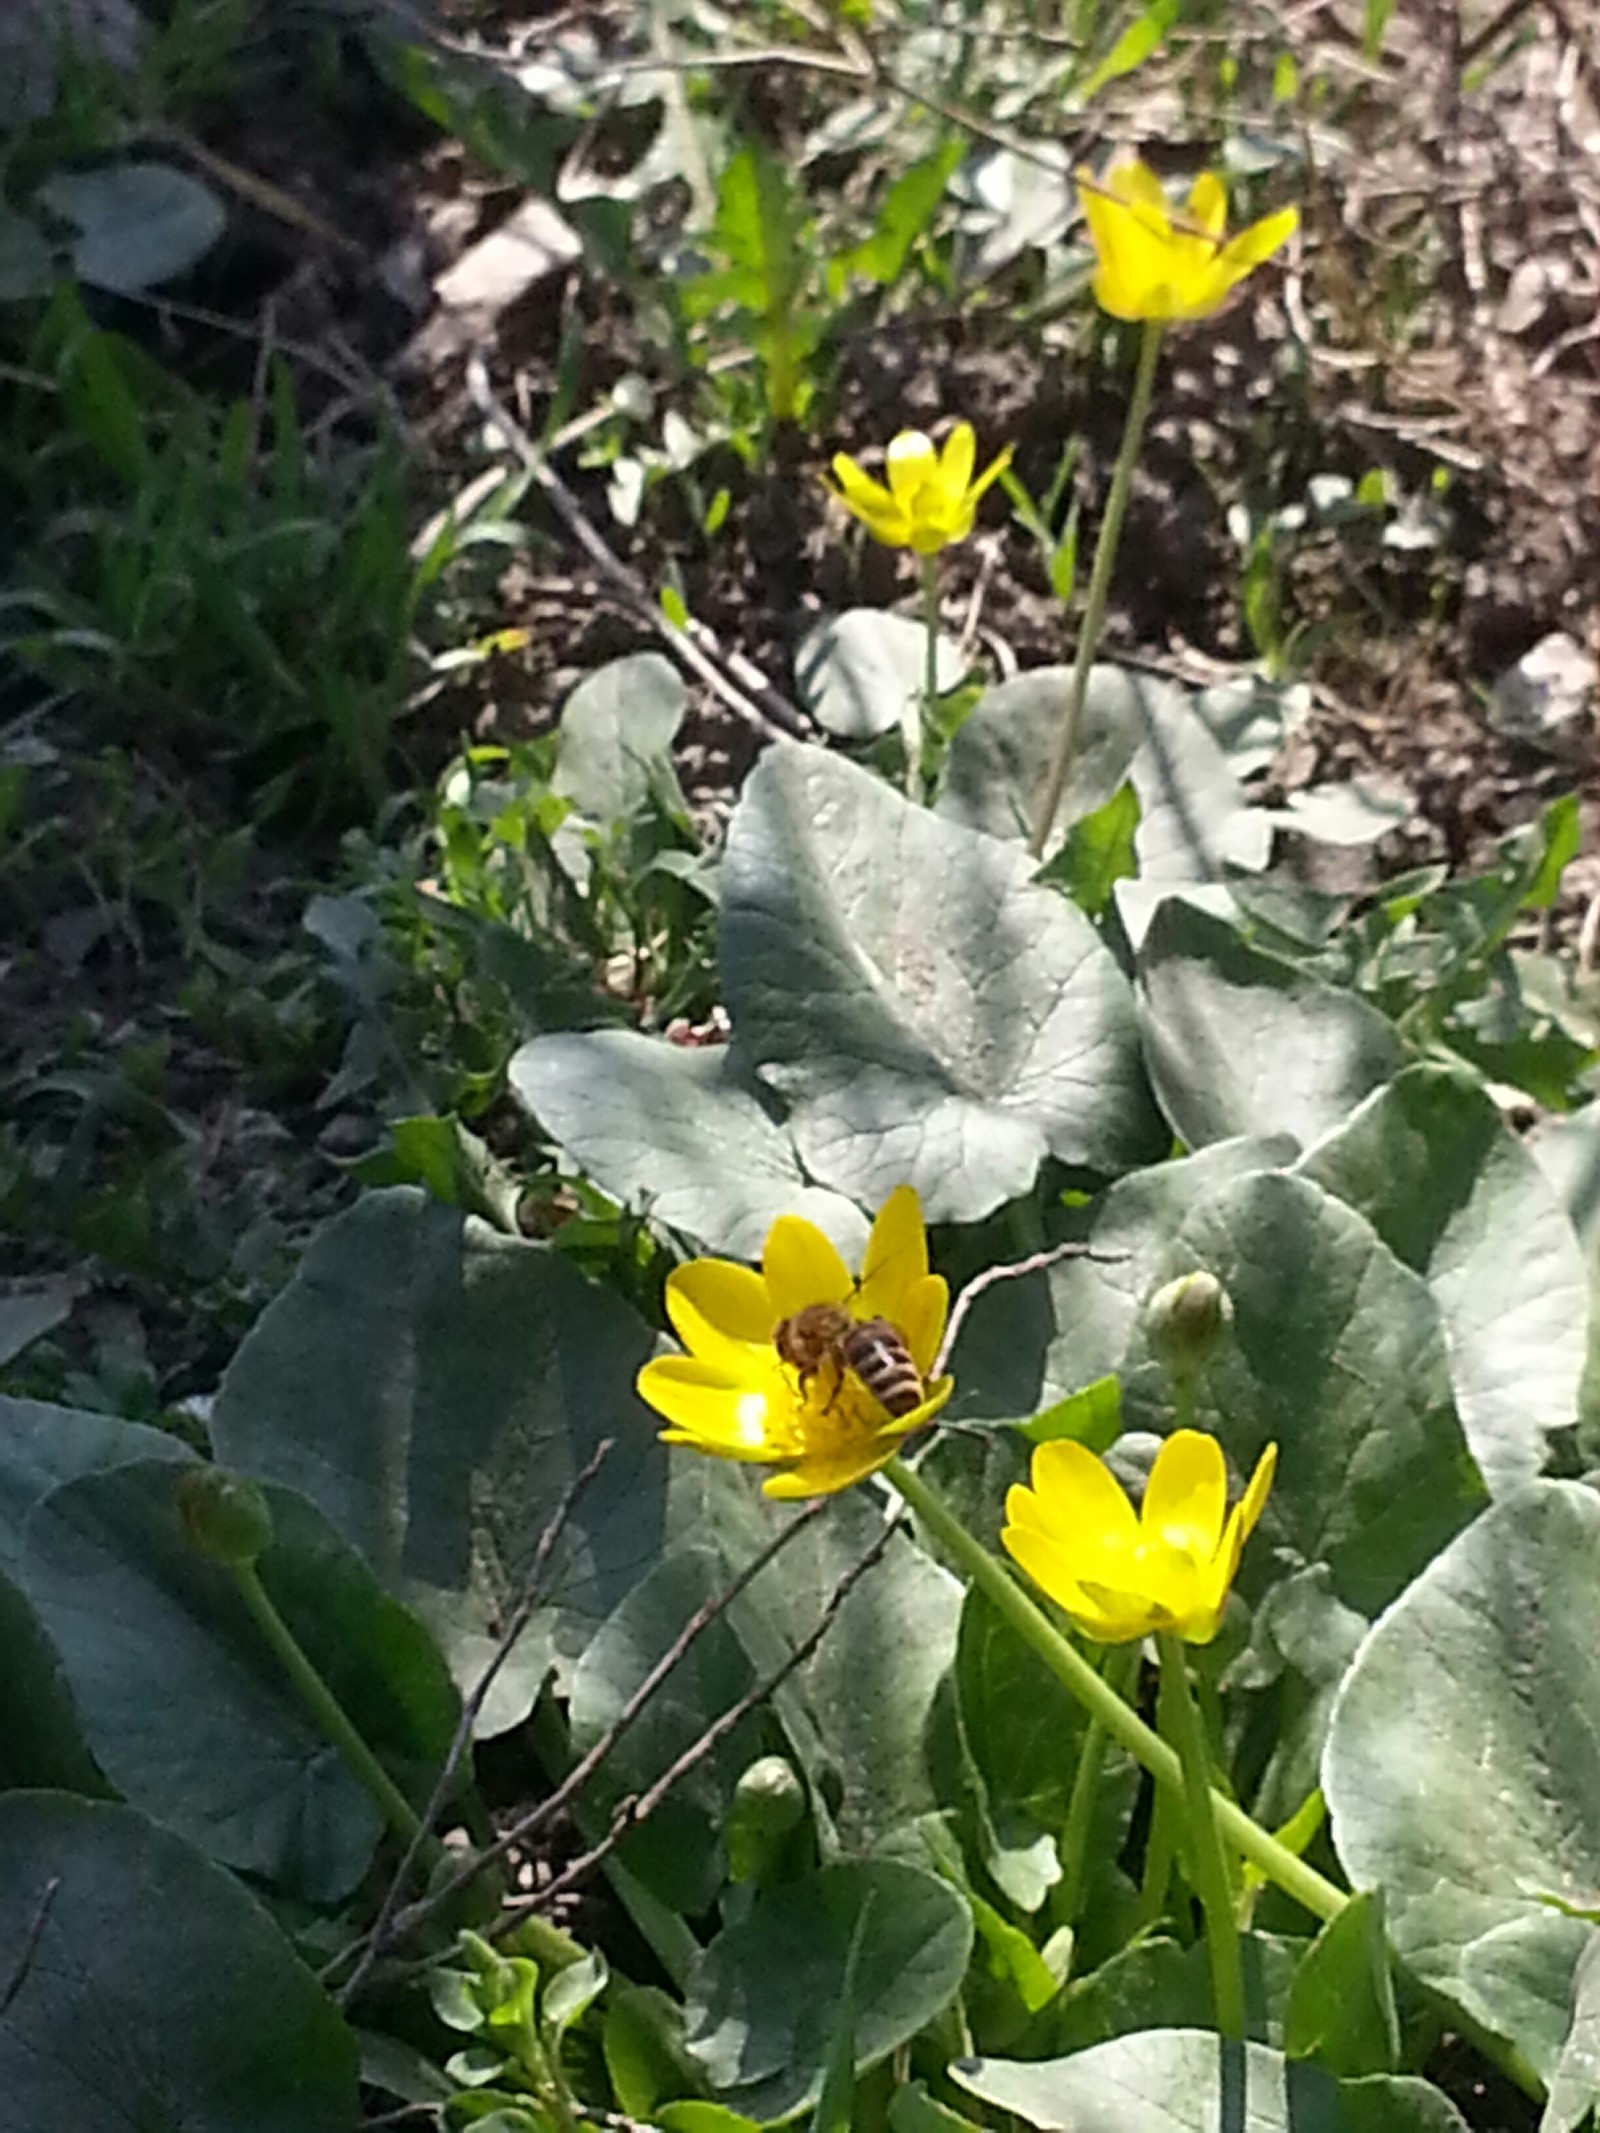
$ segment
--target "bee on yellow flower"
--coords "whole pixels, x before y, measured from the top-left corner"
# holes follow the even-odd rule
[[[930,1381],[949,1311],[947,1284],[930,1270],[919,1198],[909,1185],[892,1192],[874,1220],[857,1280],[824,1232],[802,1217],[781,1216],[767,1233],[760,1271],[730,1261],[703,1257],[673,1271],[666,1284],[666,1312],[687,1353],[654,1359],[638,1374],[639,1395],[667,1419],[662,1438],[711,1455],[776,1467],[764,1493],[784,1499],[835,1493],[879,1468],[942,1408],[954,1387],[949,1376]]]

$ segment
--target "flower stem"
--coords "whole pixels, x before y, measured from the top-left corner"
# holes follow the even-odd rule
[[[938,694],[938,637],[940,616],[937,554],[924,555],[921,560],[921,577],[925,646],[924,675],[921,704],[914,695],[908,694],[902,724],[906,762],[906,797],[919,803],[922,798],[922,760],[924,732],[934,724]]]
[[[1138,455],[1150,407],[1162,332],[1161,322],[1148,319],[1143,326],[1133,391],[1096,548],[1064,717],[1058,732],[1044,792],[1029,842],[1029,851],[1037,861],[1043,858],[1071,769],[1091,669],[1103,625],[1116,555]]]
[[[233,1573],[245,1605],[307,1708],[376,1803],[394,1834],[408,1844],[418,1840],[422,1833],[421,1820],[372,1751],[293,1634],[262,1585],[254,1565],[234,1565]],[[422,1855],[429,1865],[438,1847],[430,1841]]]
[[[1088,1846],[1103,1766],[1107,1732],[1103,1718],[1090,1714],[1083,1734],[1060,1845],[1063,1887],[1055,1908],[1062,1924],[1075,1924],[1083,1896]],[[1109,1688],[1125,1700],[1137,1672],[1140,1654],[1137,1644],[1108,1653],[1102,1676]]]
[[[1220,1840],[1204,1738],[1189,1685],[1187,1656],[1182,1641],[1168,1632],[1157,1636],[1160,1665],[1159,1706],[1163,1729],[1177,1748],[1183,1769],[1190,1858],[1204,1914],[1218,2029],[1225,2038],[1242,2039],[1245,2033],[1245,2008],[1239,1938],[1227,1863]]]
[[[897,1456],[882,1468],[885,1477],[939,1542],[1015,1630],[1077,1698],[1092,1718],[1099,1717],[1108,1736],[1135,1758],[1157,1782],[1183,1798],[1185,1779],[1178,1754],[1133,1711],[1051,1622],[1002,1565],[971,1535],[936,1492]],[[1345,1892],[1291,1852],[1231,1801],[1213,1793],[1211,1806],[1223,1836],[1273,1883],[1324,1921],[1338,1915],[1349,1899]]]

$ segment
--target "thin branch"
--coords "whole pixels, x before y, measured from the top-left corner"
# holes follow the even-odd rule
[[[602,575],[619,592],[635,618],[657,632],[672,651],[726,706],[768,738],[807,737],[812,729],[806,716],[739,654],[724,653],[714,634],[702,623],[692,622],[683,630],[667,616],[642,579],[616,556],[589,520],[575,496],[533,440],[494,393],[483,356],[476,352],[467,363],[468,395],[529,473],[557,516]]]
[[[724,1589],[701,1606],[625,1702],[618,1715],[548,1796],[500,1833],[493,1843],[464,1860],[461,1866],[425,1898],[396,1915],[389,1926],[386,1945],[392,1946],[413,1934],[479,1874],[531,1840],[568,1806],[626,1733],[656,1690],[687,1654],[696,1640],[746,1589],[770,1562],[826,1509],[829,1499],[823,1497],[809,1504],[773,1537]]]
[[[527,1910],[543,1911],[600,1865],[628,1833],[640,1827],[659,1807],[669,1792],[701,1763],[751,1713],[770,1700],[780,1687],[812,1657],[855,1584],[880,1560],[902,1520],[894,1512],[866,1550],[837,1580],[814,1627],[784,1661],[719,1715],[644,1792],[619,1802],[605,1836],[527,1901],[508,1911],[490,1933],[509,1931]]]
[[[968,1311],[983,1293],[999,1282],[1026,1276],[1045,1269],[1067,1258],[1080,1257],[1107,1264],[1121,1263],[1132,1256],[1125,1252],[1102,1252],[1083,1242],[1070,1241],[1037,1252],[1018,1261],[989,1267],[972,1278],[957,1296],[932,1373],[935,1379],[943,1375]]]
[[[575,1477],[540,1535],[530,1568],[487,1666],[463,1704],[451,1745],[417,1827],[393,1875],[355,1971],[339,1994],[341,2007],[353,2002],[371,1973],[420,1856],[445,1805],[488,1693],[522,1634],[542,1594],[546,1572],[556,1546],[580,1500],[614,1447],[614,1439],[603,1439],[587,1463]],[[335,1961],[339,1968],[348,1957],[348,1950]]]

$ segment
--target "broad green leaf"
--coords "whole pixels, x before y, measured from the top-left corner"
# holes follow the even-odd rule
[[[124,159],[77,172],[57,171],[37,189],[36,202],[77,229],[71,248],[71,265],[81,281],[121,294],[134,294],[187,273],[212,248],[226,227],[227,215],[214,193],[194,176],[163,163]]]
[[[497,1682],[482,1730],[499,1731],[525,1716],[552,1660],[570,1659],[661,1550],[673,1505],[691,1520],[710,1489],[731,1487],[712,1461],[679,1459],[673,1473],[632,1381],[655,1341],[625,1303],[588,1283],[563,1253],[502,1235],[405,1187],[369,1195],[318,1233],[290,1286],[262,1316],[226,1372],[212,1424],[217,1456],[238,1470],[302,1490],[367,1559],[387,1589],[417,1608],[439,1639],[458,1681],[475,1680],[533,1561],[541,1534],[603,1438],[615,1443],[548,1562],[544,1602]]]
[[[738,1035],[765,1080],[789,1099],[800,1160],[820,1181],[873,1205],[902,1181],[916,1185],[930,1220],[973,1220],[1028,1189],[1045,1157],[1114,1172],[1149,1156],[1157,1127],[1138,1064],[1127,983],[1086,919],[1054,892],[1033,886],[1023,853],[907,804],[868,772],[809,748],[787,744],[769,750],[744,788],[730,828],[723,877],[721,945],[725,986]]]
[[[33,1791],[0,1798],[0,1942],[5,1946],[6,2003],[0,2025],[0,2094],[7,2123],[21,2129],[71,2128],[71,2133],[129,2133],[130,2127],[183,2128],[185,2133],[351,2133],[358,2107],[356,2040],[266,1913],[232,1877],[128,1807]]]
[[[717,1935],[698,1963],[689,1987],[689,2043],[722,2100],[744,2115],[767,2122],[813,2105],[819,2095],[840,2011],[850,1949],[862,1921],[854,2016],[857,2073],[878,2063],[946,2008],[959,1988],[973,1944],[970,1912],[961,1896],[932,1874],[891,1861],[846,1861],[759,1894],[747,1918]]]
[[[616,1723],[630,1698],[699,1610],[725,1589],[731,1576],[723,1559],[709,1549],[687,1548],[668,1555],[635,1587],[593,1637],[572,1675],[568,1716],[573,1755],[583,1755]],[[756,1682],[755,1669],[726,1612],[701,1631],[688,1655],[653,1693],[586,1788],[583,1801],[585,1825],[600,1837],[623,1798],[642,1793]],[[621,1862],[670,1908],[694,1917],[709,1911],[727,1875],[722,1833],[741,1773],[765,1746],[762,1719],[752,1712],[670,1791],[652,1817],[620,1847]]]
[[[59,1659],[20,1588],[0,1574],[0,1648],[6,1656],[0,1671],[0,1792],[29,1787],[52,1787],[92,1796],[108,1791],[89,1754]]]
[[[687,810],[669,754],[683,717],[688,695],[677,669],[660,653],[645,652],[616,659],[584,679],[566,700],[560,713],[557,759],[551,789],[571,799],[580,814],[603,824],[625,823],[641,812],[652,798],[664,800],[670,812],[686,816]]]
[[[974,1586],[963,1604],[956,1670],[958,1708],[964,1744],[981,1787],[987,1867],[1005,1894],[1022,1909],[1035,1912],[1061,1875],[1055,1840],[1062,1830],[1083,1741],[1084,1721],[1080,1705]],[[1134,1793],[1123,1777],[1121,1757],[1107,1753],[1098,1795],[1091,1855],[1113,1857],[1122,1846]]]
[[[1545,2080],[1559,2063],[1572,2019],[1575,1968],[1596,1935],[1584,1917],[1600,1900],[1600,1793],[1593,1780],[1600,1720],[1600,1498],[1582,1484],[1540,1480],[1504,1498],[1459,1536],[1376,1625],[1361,1649],[1335,1708],[1323,1775],[1335,1843],[1354,1886],[1384,1889],[1393,1944],[1403,1963],[1493,2030],[1513,2039]]]
[[[788,1134],[761,1103],[727,1046],[686,1047],[631,1031],[537,1037],[514,1054],[507,1074],[512,1092],[576,1166],[623,1206],[644,1207],[653,1219],[692,1238],[712,1253],[757,1260],[769,1226],[781,1213],[800,1215],[817,1224],[849,1259],[858,1259],[868,1227],[852,1201],[808,1184]]]
[[[1191,1209],[1167,1244],[1167,1278],[1202,1267],[1222,1281],[1234,1306],[1233,1326],[1197,1382],[1196,1422],[1218,1435],[1239,1475],[1249,1474],[1267,1442],[1280,1448],[1273,1490],[1245,1565],[1245,1589],[1261,1590],[1274,1548],[1298,1564],[1327,1563],[1336,1597],[1367,1616],[1394,1598],[1481,1507],[1485,1493],[1452,1404],[1445,1340],[1437,1307],[1425,1283],[1395,1259],[1363,1217],[1305,1180],[1275,1172],[1242,1178]],[[1165,1373],[1149,1354],[1141,1330],[1124,1361],[1124,1413],[1129,1426],[1169,1429],[1175,1419]]]
[[[1097,1203],[1085,1238],[1097,1257],[1065,1257],[1046,1269],[996,1282],[976,1299],[963,1324],[950,1367],[957,1383],[951,1411],[963,1419],[1008,1421],[1025,1415],[1047,1423],[1060,1404],[1119,1372],[1135,1335],[1141,1303],[1167,1279],[1167,1240],[1191,1206],[1208,1199],[1233,1178],[1273,1167],[1294,1155],[1292,1142],[1239,1138],[1178,1161],[1157,1164],[1115,1182]]]
[[[1589,1304],[1587,1268],[1575,1231],[1554,1191],[1475,1074],[1429,1063],[1408,1068],[1364,1103],[1346,1123],[1307,1152],[1298,1169],[1361,1211],[1400,1259],[1427,1279],[1444,1317],[1456,1403],[1469,1444],[1491,1490],[1499,1494],[1540,1472],[1549,1432],[1575,1422],[1587,1347]]]
[[[35,1340],[67,1320],[85,1287],[81,1277],[60,1276],[45,1281],[17,1286],[0,1295],[0,1367],[10,1362]]]
[[[56,282],[56,268],[52,250],[36,223],[0,205],[0,302],[24,300],[48,294]]]
[[[1600,1936],[1596,1936],[1580,1957],[1574,1976],[1572,2024],[1550,2082],[1545,2111],[1540,2122],[1539,2133],[1573,2133],[1600,2102]]]
[[[1139,967],[1146,1054],[1159,1098],[1178,1135],[1192,1148],[1242,1133],[1289,1133],[1305,1147],[1343,1122],[1355,1105],[1399,1070],[1406,1058],[1400,1039],[1386,1018],[1353,994],[1324,983],[1291,963],[1248,946],[1224,920],[1171,900],[1157,912],[1143,941]]]
[[[1400,2031],[1385,1935],[1382,1896],[1378,1890],[1358,1893],[1338,1916],[1324,1925],[1298,1968],[1290,1991],[1283,2046],[1293,2059],[1313,2059],[1338,2076],[1351,2077],[1394,2071],[1400,2059]]]
[[[1286,2062],[1281,2053],[1262,2045],[1232,2043],[1199,2029],[1154,2029],[1113,2040],[1068,2058],[1033,2062],[982,2059],[953,2062],[950,2078],[984,2102],[1048,2133],[1438,2133],[1469,2133],[1466,2124],[1445,2096],[1423,2080],[1382,2076],[1342,2083],[1314,2064]]]
[[[825,730],[842,740],[868,741],[899,727],[909,701],[921,699],[925,688],[927,645],[924,625],[905,617],[875,609],[856,609],[821,620],[808,631],[795,653],[795,675],[800,700]],[[955,688],[966,670],[958,648],[941,636],[936,643],[936,688],[941,693]]]
[[[683,2011],[678,2001],[656,1986],[638,1987],[622,1976],[613,1976],[605,2001],[601,2041],[606,2070],[619,2107],[632,2118],[655,2118],[663,2098],[693,2092],[701,2078],[683,2043]]]
[[[193,1455],[179,1439],[165,1432],[107,1414],[0,1396],[0,1573],[16,1578],[20,1568],[23,1528],[35,1505],[60,1483],[78,1475],[136,1460],[188,1461]]]
[[[864,1852],[892,1831],[937,1805],[929,1749],[937,1705],[955,1654],[962,1586],[900,1530],[843,1600],[815,1654],[778,1692],[773,1705],[812,1781],[813,1797],[826,1803],[833,1841],[846,1853]],[[841,1497],[764,1571],[740,1605],[737,1620],[763,1675],[815,1629],[842,1578],[853,1571],[882,1532],[882,1515],[866,1493],[854,1491]]]
[[[1214,1994],[1207,1953],[1202,1939],[1183,1946],[1162,1933],[1129,1942],[1091,1972],[1075,1978],[1057,2011],[1050,2041],[1058,2050],[1080,2052],[1118,2037],[1154,2029],[1207,2028],[1213,2020]],[[1253,1931],[1241,1933],[1240,1946],[1248,2030],[1256,2041],[1281,2048],[1284,2011],[1297,1961],[1304,1946]]]
[[[1055,840],[1064,839],[1072,823],[1106,805],[1126,778],[1133,784],[1141,812],[1134,843],[1140,880],[1119,891],[1118,908],[1133,938],[1139,938],[1164,885],[1221,883],[1230,868],[1260,869],[1269,857],[1272,831],[1261,810],[1249,807],[1241,784],[1189,693],[1173,683],[1103,663],[1092,668],[1071,773],[1055,828]],[[985,694],[953,741],[938,812],[1000,837],[1024,837],[1038,807],[1067,699],[1071,670],[1049,667],[1029,671]]]
[[[198,1555],[182,1535],[175,1492],[182,1473],[169,1461],[147,1461],[80,1476],[54,1489],[28,1521],[23,1569],[24,1588],[61,1657],[87,1740],[106,1775],[129,1802],[228,1865],[259,1874],[316,1903],[346,1896],[364,1871],[382,1826],[377,1808],[311,1717],[262,1638],[229,1573]],[[275,1539],[257,1567],[266,1592],[363,1735],[406,1792],[419,1801],[448,1750],[457,1714],[456,1697],[437,1653],[419,1623],[379,1588],[362,1562],[309,1503],[285,1489],[267,1489]]]

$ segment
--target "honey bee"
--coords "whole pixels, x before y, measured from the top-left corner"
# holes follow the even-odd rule
[[[891,1417],[910,1414],[925,1397],[925,1387],[903,1333],[886,1318],[857,1321],[843,1304],[811,1304],[778,1324],[773,1339],[780,1358],[797,1370],[801,1394],[831,1361],[842,1384],[845,1371],[851,1371]]]

